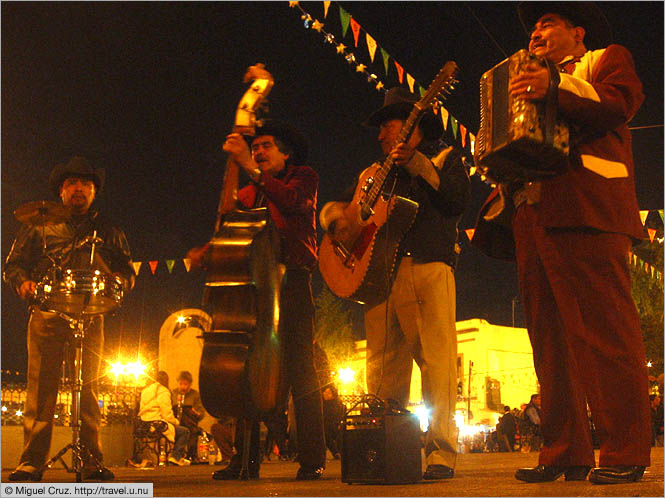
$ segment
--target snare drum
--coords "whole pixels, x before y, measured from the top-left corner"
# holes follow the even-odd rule
[[[58,278],[48,275],[38,283],[36,291],[36,299],[44,310],[76,315],[90,315],[106,313],[111,311],[120,306],[123,296],[123,288],[121,280],[116,276],[103,273],[98,270],[81,270],[65,269]]]

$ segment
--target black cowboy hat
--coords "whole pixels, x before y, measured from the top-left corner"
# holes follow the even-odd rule
[[[371,114],[363,124],[364,126],[373,127],[378,127],[387,120],[394,119],[399,119],[406,120],[413,108],[413,106],[419,99],[416,95],[410,92],[405,87],[395,87],[388,90],[385,95],[383,107]],[[430,110],[423,115],[419,125],[425,140],[434,140],[439,138],[443,132],[443,126],[440,119],[434,115]]]
[[[62,163],[55,166],[49,177],[49,184],[52,191],[58,196],[60,195],[60,188],[65,179],[72,177],[77,177],[89,179],[94,182],[96,194],[100,192],[103,186],[105,175],[104,169],[94,169],[88,160],[81,156],[75,156],[70,159],[68,163]]]
[[[534,25],[544,14],[551,13],[558,14],[585,29],[584,45],[591,50],[605,47],[611,43],[612,33],[610,25],[606,17],[595,2],[580,1],[558,2],[525,1],[518,5],[518,14],[526,34],[530,35]]]
[[[261,126],[257,127],[255,131],[255,136],[268,135],[272,136],[280,140],[290,147],[293,151],[289,158],[288,163],[296,165],[302,165],[306,163],[308,152],[308,145],[306,140],[299,130],[285,122],[272,119],[266,119]]]

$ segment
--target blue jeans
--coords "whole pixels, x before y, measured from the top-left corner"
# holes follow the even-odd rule
[[[189,439],[189,429],[183,426],[179,425],[175,427],[176,433],[174,447],[172,451],[172,456],[176,459],[184,458],[186,446]]]

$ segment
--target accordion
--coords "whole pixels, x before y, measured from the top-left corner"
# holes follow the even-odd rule
[[[557,116],[556,83],[551,81],[549,93],[543,100],[535,101],[512,97],[508,90],[509,80],[534,63],[549,68],[554,78],[557,70],[543,59],[525,50],[520,50],[485,73],[480,80],[480,127],[476,140],[474,156],[475,163],[480,172],[496,182],[526,182],[544,179],[562,173],[568,165],[569,141],[569,132],[567,124]]]

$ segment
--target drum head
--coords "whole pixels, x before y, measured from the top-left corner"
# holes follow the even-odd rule
[[[43,309],[74,315],[91,315],[107,313],[120,306],[123,296],[123,289],[121,281],[117,277],[103,273],[98,270],[78,270],[66,269],[60,278],[45,277],[37,286],[37,299]]]

